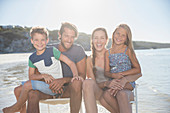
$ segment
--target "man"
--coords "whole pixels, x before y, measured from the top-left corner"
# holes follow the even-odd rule
[[[60,43],[54,46],[61,52],[75,63],[78,70],[78,75],[85,79],[86,71],[86,55],[83,48],[81,46],[74,44],[73,45],[75,38],[79,37],[78,36],[78,32],[75,26],[69,23],[63,23],[59,31],[59,35]],[[57,91],[61,91],[62,87],[64,86],[65,91],[63,93],[62,98],[70,98],[70,109],[71,113],[78,113],[80,108],[82,97],[82,81],[74,79],[75,80],[71,82],[71,80],[73,76],[71,71],[69,67],[65,63],[61,62],[62,67],[63,71],[63,78],[52,80],[54,81],[49,84],[50,86],[50,90],[51,88],[54,92]],[[27,113],[39,113],[39,100],[53,98],[52,96],[48,95],[45,94],[38,91],[33,91],[33,90],[29,92],[28,101]]]

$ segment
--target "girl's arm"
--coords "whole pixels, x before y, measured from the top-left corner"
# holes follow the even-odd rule
[[[73,74],[73,77],[78,76],[78,73],[75,63],[69,59],[69,58],[62,54],[61,54],[59,58],[59,60],[60,60],[67,64],[70,68]]]
[[[128,55],[130,60],[131,60],[132,65],[132,69],[122,72],[120,73],[124,76],[129,75],[140,74],[141,72],[141,68],[139,63],[135,54],[135,53],[134,51],[132,55],[130,49],[127,50],[127,55]]]
[[[119,79],[123,77],[124,76],[118,73],[111,73],[110,70],[110,66],[109,62],[110,64],[109,59],[109,52],[108,51],[110,50],[106,51],[105,56],[105,73],[104,71],[105,76],[112,78],[114,78]]]

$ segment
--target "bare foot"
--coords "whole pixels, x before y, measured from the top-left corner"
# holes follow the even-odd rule
[[[5,107],[7,108],[3,108],[3,111],[2,109],[3,113],[12,113],[19,112],[21,110],[14,109],[11,107]]]

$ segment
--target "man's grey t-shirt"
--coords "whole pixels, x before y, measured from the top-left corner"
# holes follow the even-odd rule
[[[73,44],[71,48],[68,50],[64,52],[61,52],[62,54],[66,56],[76,64],[77,63],[83,59],[85,57],[86,57],[85,51],[84,51],[83,47],[77,44]],[[72,71],[71,70],[69,66],[63,62],[61,61],[63,76],[64,77],[73,77]],[[59,49],[58,46],[60,44],[55,44],[57,45],[53,45],[58,49]]]

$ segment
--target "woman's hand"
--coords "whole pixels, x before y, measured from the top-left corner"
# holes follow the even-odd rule
[[[124,78],[120,79],[119,83],[124,87],[125,87],[125,86],[127,82],[127,81],[126,77],[122,77]]]
[[[122,86],[119,79],[114,79],[111,81],[110,82],[107,86],[109,88],[115,89],[116,88],[120,90],[123,89],[124,86]]]
[[[85,80],[80,76],[74,76],[71,80],[72,83],[74,80],[79,80],[83,82]]]
[[[54,80],[53,76],[46,74],[42,74],[42,76],[47,84],[49,84]]]

